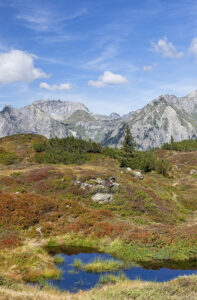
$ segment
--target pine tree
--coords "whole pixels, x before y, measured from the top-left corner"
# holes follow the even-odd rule
[[[133,156],[135,149],[136,144],[135,144],[134,140],[130,131],[129,125],[127,124],[126,123],[125,134],[124,139],[122,145],[122,151],[127,158],[128,156],[128,158]]]
[[[170,143],[173,144],[174,142],[174,137],[171,135]]]

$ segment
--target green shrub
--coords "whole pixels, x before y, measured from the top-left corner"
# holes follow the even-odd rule
[[[61,139],[56,137],[48,140],[42,143],[34,143],[34,150],[36,151],[35,158],[36,162],[41,163],[50,163],[57,164],[55,163],[72,164],[81,164],[85,162],[89,159],[89,153],[102,153],[102,148],[100,144],[94,142],[82,140],[72,137],[63,138]]]
[[[158,174],[162,174],[163,176],[167,176],[168,173],[170,169],[170,163],[167,161],[163,159],[159,159],[155,161],[155,169]]]
[[[133,157],[129,157],[121,156],[119,158],[120,166],[123,167],[129,167],[133,169],[139,169],[143,171],[144,172],[149,172],[153,170],[154,170],[159,174],[163,174],[161,175],[167,176],[168,173],[170,169],[170,164],[167,160],[163,159],[159,159],[154,155],[153,151],[136,151],[133,153]]]
[[[171,141],[171,143],[164,143],[161,148],[167,150],[171,150],[183,152],[188,152],[197,150],[197,139],[195,140],[185,140],[178,142]]]
[[[121,154],[121,153],[120,149],[116,148],[113,148],[106,146],[104,147],[103,148],[102,153],[106,156],[111,158],[118,159],[120,158]]]

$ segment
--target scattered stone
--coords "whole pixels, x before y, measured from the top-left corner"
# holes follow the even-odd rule
[[[142,171],[137,171],[134,170],[133,169],[132,174],[134,177],[139,179],[142,180],[144,179],[144,175],[140,172]]]
[[[105,184],[105,180],[103,180],[100,178],[96,178],[96,183],[100,185],[104,185]]]
[[[127,169],[128,172],[132,172],[132,170],[129,166]]]
[[[109,177],[108,180],[112,181],[110,182],[115,182],[116,181],[115,177]]]
[[[113,199],[113,194],[107,193],[97,193],[90,198],[95,202],[102,204],[103,203],[108,203],[112,201]]]
[[[76,185],[80,185],[82,183],[80,182],[82,181],[76,180],[74,184]]]
[[[190,171],[191,176],[193,174],[197,174],[197,170],[193,169]]]
[[[36,227],[36,231],[40,233],[41,236],[42,234],[42,228],[44,227],[41,226],[37,228]]]
[[[116,182],[114,182],[112,188],[114,190],[118,190],[120,188],[120,184]]]
[[[92,185],[86,182],[84,182],[81,184],[81,188],[85,190],[87,189],[91,189],[92,187]]]

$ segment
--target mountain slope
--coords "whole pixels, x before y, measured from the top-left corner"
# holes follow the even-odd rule
[[[170,95],[161,96],[151,102],[143,108],[134,113],[126,120],[130,127],[133,135],[137,144],[140,149],[148,149],[161,146],[165,142],[169,142],[172,135],[177,141],[185,139],[193,139],[197,137],[197,93],[195,97],[186,96],[182,98],[178,98],[175,96],[168,96]],[[120,124],[114,131],[105,136],[104,144],[109,144],[113,146],[120,146],[124,133],[124,125]]]
[[[3,110],[0,113],[0,135],[1,137],[14,134],[21,133],[33,133],[43,135],[47,137],[47,138],[56,136],[63,137],[72,135],[71,131],[67,128],[65,124],[59,122],[53,119],[49,116],[44,113],[44,112],[34,105],[30,105],[24,107],[20,109],[15,109],[10,106],[5,106]]]
[[[19,109],[15,109],[10,106],[5,106],[0,113],[0,137],[20,133],[36,133],[46,136],[47,138],[56,136],[61,137],[66,137],[70,135],[76,136],[85,139],[92,139],[105,145],[116,146],[120,146],[123,138],[125,125],[126,121],[129,125],[133,136],[137,144],[139,149],[148,149],[161,146],[165,142],[169,142],[172,135],[176,142],[185,139],[193,139],[197,137],[197,90],[185,96],[180,98],[173,95],[163,95],[152,101],[144,107],[134,112],[131,112],[121,117],[116,112],[108,116],[95,114],[91,113],[86,106],[81,103],[75,103],[57,100],[42,100],[34,102],[33,104]]]

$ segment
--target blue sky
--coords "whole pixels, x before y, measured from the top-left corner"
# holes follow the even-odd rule
[[[179,96],[183,96],[197,88],[197,2],[193,0],[63,0],[0,0],[0,107],[9,104],[15,107],[25,106],[38,99],[59,99],[83,103],[93,112],[109,114],[114,111],[123,114],[142,107],[151,100],[162,94],[175,94]]]

